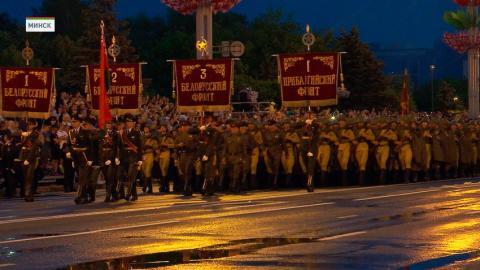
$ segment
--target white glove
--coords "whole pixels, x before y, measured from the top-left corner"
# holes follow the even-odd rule
[[[313,157],[314,156],[312,152],[308,152],[307,155],[309,157]]]
[[[146,160],[146,156],[142,156],[142,161],[145,161]]]
[[[138,166],[142,166],[143,162],[142,161],[138,161],[137,165],[138,163]]]
[[[205,155],[202,157],[202,161],[208,161],[208,156]]]
[[[307,125],[311,125],[313,122],[313,120],[312,119],[309,119],[305,120],[305,122]]]
[[[115,158],[115,163],[117,166],[120,165],[120,160],[117,158]]]
[[[72,168],[75,168],[75,165],[73,161],[72,164]]]
[[[69,159],[73,158],[72,157],[70,152],[67,152],[66,154],[66,158]]]
[[[105,163],[106,166],[112,165],[110,164],[112,163],[111,160],[107,160]]]
[[[25,160],[23,164],[26,166],[28,166],[30,164],[28,160]]]
[[[90,166],[92,166],[93,162],[91,161],[87,161],[87,165]]]
[[[205,131],[206,130],[206,126],[204,125],[200,127],[200,131]]]

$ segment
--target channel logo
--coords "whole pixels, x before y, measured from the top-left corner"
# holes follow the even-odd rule
[[[26,17],[26,32],[55,32],[55,18],[53,17]]]

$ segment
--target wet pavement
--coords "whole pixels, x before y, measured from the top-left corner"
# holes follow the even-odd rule
[[[136,203],[119,202],[107,204],[100,202],[79,206],[73,205],[73,195],[53,192],[39,196],[34,203],[28,204],[18,199],[10,200],[0,199],[0,269],[251,269],[480,269],[480,181],[475,179],[375,187],[332,189],[318,189],[314,194],[300,190],[258,191],[240,195],[222,195],[205,199],[199,196],[187,199],[174,194],[141,196]]]

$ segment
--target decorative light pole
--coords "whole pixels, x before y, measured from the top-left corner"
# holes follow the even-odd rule
[[[213,14],[219,12],[227,12],[242,0],[162,0],[166,5],[178,12],[185,15],[196,13],[196,40],[201,42],[202,50],[197,50],[197,59],[211,59],[213,55],[212,44],[213,44],[212,21]],[[207,46],[205,50],[204,44]]]
[[[480,50],[479,28],[478,7],[480,4],[480,0],[454,0],[455,3],[462,7],[461,10],[454,12],[448,12],[444,15],[444,19],[450,24],[457,28],[459,32],[453,34],[449,33],[444,33],[444,39],[445,43],[458,52],[468,54],[468,73],[469,87],[468,94],[469,98],[468,105],[468,110],[470,118],[477,118],[479,115],[479,72],[480,68],[479,64]]]

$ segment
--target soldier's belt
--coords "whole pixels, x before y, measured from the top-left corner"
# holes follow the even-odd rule
[[[111,148],[103,148],[102,151],[110,151],[114,149]]]
[[[32,148],[30,147],[25,147],[25,146],[20,149],[25,150],[29,150]]]
[[[85,151],[88,149],[86,147],[80,148],[74,147],[73,150],[76,151],[80,151],[78,152]]]

